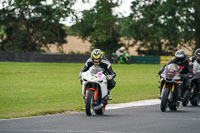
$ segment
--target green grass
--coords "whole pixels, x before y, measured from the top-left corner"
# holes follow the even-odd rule
[[[10,118],[30,116],[60,113],[68,111],[84,111],[84,104],[81,93],[81,86],[80,82],[78,78],[80,70],[83,68],[84,64],[60,63],[22,63],[0,62],[0,118]],[[116,82],[116,87],[112,91],[113,100],[108,103],[120,103],[140,100],[156,98],[159,96],[158,83],[159,79],[155,77],[156,73],[160,69],[160,65],[113,65],[113,70],[117,73]]]

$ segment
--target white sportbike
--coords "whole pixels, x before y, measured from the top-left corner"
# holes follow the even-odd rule
[[[105,108],[108,103],[107,94],[108,96],[107,81],[106,76],[103,72],[103,69],[97,66],[92,66],[88,71],[84,72],[81,74],[82,86],[82,94],[85,101],[85,111],[88,116],[91,116],[93,113],[94,112],[97,114],[101,115],[105,112]]]

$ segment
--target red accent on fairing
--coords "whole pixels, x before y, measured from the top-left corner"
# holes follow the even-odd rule
[[[178,66],[182,69],[184,69],[184,66],[180,66],[180,65]]]

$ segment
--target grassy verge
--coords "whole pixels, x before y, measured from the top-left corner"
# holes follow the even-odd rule
[[[0,62],[0,118],[11,118],[28,116],[43,115],[48,114],[61,113],[67,111],[84,111],[84,104],[81,93],[81,86],[78,77],[80,71],[83,67],[84,64],[60,63],[20,63]],[[159,79],[155,77],[156,73],[160,69],[160,65],[113,65],[113,70],[117,73],[116,82],[117,82],[116,87],[112,91],[113,100],[109,103],[120,103],[140,100],[147,99],[157,98],[159,95],[158,84],[157,82]]]

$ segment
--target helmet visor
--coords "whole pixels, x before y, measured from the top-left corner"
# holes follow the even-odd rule
[[[200,55],[197,55],[196,59],[198,60],[196,61],[200,61]]]
[[[100,63],[101,59],[93,59],[93,62],[96,63]]]
[[[180,63],[184,61],[184,58],[182,56],[181,58],[177,58],[177,61]]]

